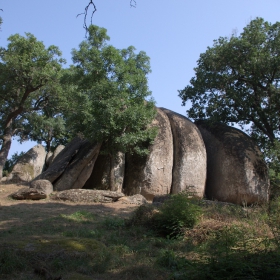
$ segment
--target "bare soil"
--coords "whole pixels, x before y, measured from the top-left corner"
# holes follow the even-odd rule
[[[131,204],[124,204],[124,202],[102,203],[78,203],[59,201],[54,201],[50,199],[38,200],[15,200],[10,197],[11,194],[26,186],[27,185],[15,184],[2,184],[0,186],[0,230],[2,230],[9,224],[13,223],[12,221],[19,223],[25,223],[40,216],[45,219],[53,217],[59,213],[70,214],[76,211],[87,211],[98,215],[99,216],[118,216],[124,218],[128,217],[138,206]],[[16,213],[20,213],[20,220],[16,217]]]

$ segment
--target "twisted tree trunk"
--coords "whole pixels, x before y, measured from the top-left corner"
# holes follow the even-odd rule
[[[11,119],[6,126],[2,140],[3,140],[0,152],[0,180],[2,179],[3,175],[3,169],[7,160],[8,155],[11,145],[13,133],[12,126],[12,119]]]

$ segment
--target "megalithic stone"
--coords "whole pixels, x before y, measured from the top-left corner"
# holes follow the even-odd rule
[[[239,204],[249,204],[267,202],[269,195],[269,182],[268,169],[260,151],[258,147],[250,137],[238,129],[219,123],[212,123],[200,120],[196,122],[204,140],[207,152],[207,174],[206,195],[208,199]]]
[[[185,117],[168,109],[161,108],[168,116],[172,129],[174,148],[174,159],[171,194],[176,194],[186,190],[195,196],[202,198],[205,192],[207,159],[205,144],[199,131],[195,124]]]
[[[140,157],[136,155],[126,155],[125,179],[124,182],[124,194],[129,195],[142,194],[147,200],[152,200],[155,195],[169,194],[170,192],[172,180],[173,154],[173,142],[170,124],[166,114],[161,110],[157,108],[157,115],[151,125],[158,127],[158,134],[155,139],[153,144],[149,147],[150,151],[149,155],[145,157]]]

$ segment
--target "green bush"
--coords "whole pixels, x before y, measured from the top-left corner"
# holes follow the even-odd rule
[[[182,193],[173,195],[167,200],[163,203],[159,210],[159,212],[154,215],[154,223],[158,232],[162,234],[168,238],[176,238],[180,236],[184,233],[184,228],[193,228],[195,224],[199,221],[202,211],[195,198],[190,198],[189,193]]]

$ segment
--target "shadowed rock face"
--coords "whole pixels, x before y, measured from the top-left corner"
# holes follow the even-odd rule
[[[81,145],[80,149],[59,178],[54,184],[54,190],[59,191],[70,189],[77,189],[82,188],[92,172],[95,162],[100,150],[101,144],[97,143],[92,144],[88,140]]]
[[[57,156],[65,147],[64,145],[58,145],[54,151],[50,156],[47,160],[46,158],[46,163],[49,167],[52,164]]]
[[[124,193],[127,195],[142,194],[147,200],[152,200],[155,195],[167,194],[170,193],[172,178],[173,154],[173,142],[170,124],[166,114],[161,110],[157,108],[157,115],[152,124],[153,125],[158,127],[158,134],[154,142],[150,147],[150,154],[146,157],[142,158],[136,155],[126,155],[125,179],[124,182]]]
[[[12,171],[7,178],[7,180],[18,181],[22,181],[29,182],[41,173],[44,167],[46,154],[45,149],[42,145],[37,145],[32,148],[20,158],[16,165],[14,166]]]
[[[110,186],[109,185],[110,163],[110,156],[106,155],[99,154],[97,158],[96,162],[91,175],[90,177],[85,184],[83,188],[86,189],[92,189],[109,190]],[[125,162],[125,155],[121,153],[119,153],[116,157],[114,163],[115,188],[116,191],[121,192],[122,192],[124,178]]]
[[[78,137],[76,137],[69,143],[66,146],[55,158],[48,169],[35,178],[35,180],[42,179],[48,180],[52,183],[62,174],[68,165],[71,160],[76,154],[82,145],[83,146],[86,142],[87,144],[87,140],[84,140]]]
[[[161,108],[168,116],[172,129],[174,148],[174,159],[171,194],[175,194],[184,191],[188,191],[193,192],[194,195],[201,198],[204,196],[205,189],[207,161],[206,150],[201,134],[195,124],[185,117],[167,109]]]
[[[211,124],[205,121],[197,121],[196,123],[201,133],[206,146],[207,154],[207,173],[206,196],[210,199],[238,204],[245,203],[249,205],[253,203],[268,201],[269,184],[268,171],[267,167],[262,157],[260,150],[251,138],[241,131],[223,124]]]

